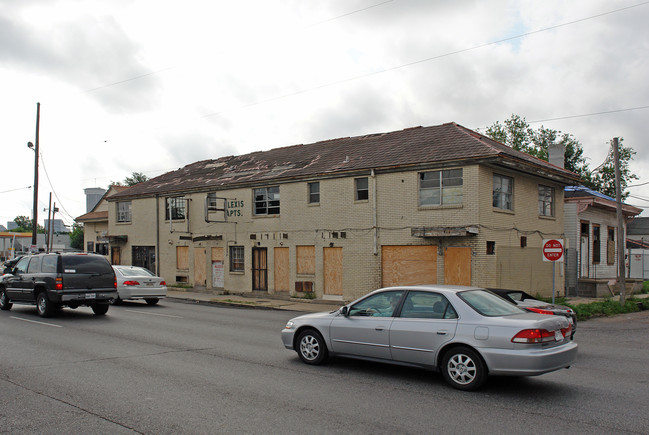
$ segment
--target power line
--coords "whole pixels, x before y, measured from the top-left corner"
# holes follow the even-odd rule
[[[373,76],[427,62],[479,49],[509,41],[552,30],[608,15],[649,4],[649,0],[645,2],[579,19],[532,31],[509,37],[485,43],[462,49],[430,57],[384,69],[348,78],[326,83],[312,87],[250,103],[239,106],[237,109],[245,108],[298,95],[313,91],[357,80]],[[230,110],[224,110],[217,112],[211,113],[198,117],[201,118],[206,118],[222,114]],[[625,110],[633,110],[631,109],[622,109]]]
[[[537,123],[551,121],[569,119],[599,115],[615,113],[630,111],[637,110],[648,109],[649,105],[645,106],[633,107],[632,108],[616,109],[607,111],[588,113],[587,114],[573,115],[560,117],[544,119],[540,120],[528,121],[530,123]]]
[[[46,175],[46,177],[50,186],[55,197],[58,201],[58,204],[65,213],[69,218],[74,219],[70,213],[66,210],[56,192],[53,186],[50,178],[44,163],[44,159],[43,158],[42,153],[40,153],[40,158],[42,166]],[[62,214],[61,215],[63,218]]]
[[[30,189],[33,187],[31,186],[27,186],[25,187],[19,188],[3,191],[0,192],[0,194],[12,192],[21,190]]]

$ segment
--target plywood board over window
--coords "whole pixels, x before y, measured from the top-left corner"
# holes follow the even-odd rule
[[[299,275],[315,275],[315,246],[296,246],[296,273]]]
[[[454,285],[463,285],[467,286],[471,285],[471,248],[465,247],[450,247],[445,249],[444,262],[444,280],[445,284]]]
[[[381,250],[382,260],[382,287],[401,285],[437,284],[437,246],[383,246]]]
[[[343,256],[343,249],[339,247],[325,247],[323,251],[324,273],[324,295],[331,295],[342,296],[343,292],[343,270],[342,266]]]
[[[206,249],[201,247],[202,248],[194,248],[194,285],[199,286],[206,286]]]
[[[189,270],[189,246],[176,246],[176,268],[179,270]]]
[[[274,250],[274,289],[277,293],[279,291],[288,292],[290,283],[290,271],[289,248],[283,247],[276,247]]]

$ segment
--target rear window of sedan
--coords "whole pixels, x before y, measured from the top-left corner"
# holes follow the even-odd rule
[[[469,290],[457,294],[466,304],[483,316],[489,317],[506,316],[524,313],[527,312],[502,298],[490,292],[483,290]]]
[[[118,267],[115,269],[118,270],[122,275],[127,277],[138,276],[154,276],[154,274],[147,269],[139,267],[130,267],[126,268]]]

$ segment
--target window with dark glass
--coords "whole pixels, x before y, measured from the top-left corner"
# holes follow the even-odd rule
[[[600,225],[593,225],[593,249],[592,260],[593,264],[600,264],[601,254],[600,250],[601,248],[601,244]]]
[[[615,227],[608,227],[607,253],[607,265],[611,265],[615,264]]]
[[[165,217],[166,220],[180,220],[185,219],[186,215],[186,200],[181,197],[175,197],[171,198],[167,198],[166,202]]]
[[[132,215],[131,214],[131,201],[125,202],[117,202],[117,222],[131,222]]]
[[[554,216],[554,188],[546,186],[540,185],[538,187],[538,194],[539,216],[545,216],[550,217]]]
[[[229,250],[230,266],[230,272],[244,272],[244,246],[230,246]]]
[[[359,201],[362,200],[369,200],[368,177],[363,178],[359,178],[355,179],[355,200]]]
[[[320,183],[318,182],[310,182],[312,183],[308,183],[308,203],[311,204],[316,204],[320,202]]]
[[[494,174],[493,179],[493,207],[505,210],[513,210],[513,186],[514,180],[510,177]]]
[[[463,194],[462,190],[463,182],[463,169],[456,169],[437,171],[423,172],[419,174],[419,205],[423,206],[430,205],[445,205],[462,204],[463,200]]]
[[[255,204],[254,213],[256,215],[276,215],[280,214],[280,197],[279,186],[275,186],[271,187],[254,189],[254,200]]]

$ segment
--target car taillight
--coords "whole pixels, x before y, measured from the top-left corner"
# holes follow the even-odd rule
[[[124,281],[124,285],[129,286],[134,286],[139,285],[141,284],[137,281],[131,280],[127,281]]]
[[[540,313],[538,314],[554,315],[555,313],[551,311],[547,310],[540,309],[538,308],[526,307],[527,310],[533,312]]]
[[[55,289],[58,290],[62,290],[63,288],[63,281],[61,277],[57,277],[55,280]]]
[[[166,286],[166,281],[161,281],[160,285],[162,286]]]
[[[538,343],[550,342],[555,341],[555,333],[544,329],[527,329],[521,331],[514,336],[511,340],[514,343],[523,343],[527,344]]]
[[[117,282],[117,280],[115,276],[114,279],[114,288],[117,288],[118,287]]]
[[[567,326],[569,327],[563,328],[561,330],[564,337],[569,337],[572,333],[572,325]]]

